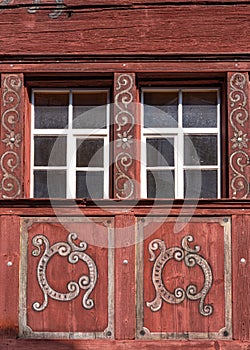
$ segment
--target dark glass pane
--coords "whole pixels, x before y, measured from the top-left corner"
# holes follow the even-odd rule
[[[147,165],[148,167],[159,166],[174,166],[174,139],[172,138],[148,138],[146,142],[147,142]]]
[[[34,136],[34,165],[37,166],[65,166],[66,164],[67,142],[67,138],[64,136]]]
[[[215,170],[186,170],[184,174],[185,188],[185,197],[190,198],[217,198],[217,171]]]
[[[102,167],[103,165],[103,146],[104,144],[103,139],[87,139],[85,140],[81,139],[77,139],[77,167],[88,167],[86,166],[94,167]]]
[[[100,129],[106,127],[106,116],[107,92],[78,92],[73,94],[73,128],[89,128],[91,129],[96,128]]]
[[[215,127],[217,126],[217,92],[207,92],[183,92],[183,127],[195,127],[199,128],[204,127],[204,128]]]
[[[178,118],[178,92],[144,92],[144,127],[176,127]]]
[[[66,196],[66,171],[58,170],[38,170],[34,171],[34,197],[37,198],[65,198]]]
[[[184,143],[185,143],[184,152],[184,165],[196,165],[198,164],[203,165],[217,165],[217,135],[186,135]]]
[[[65,93],[42,93],[38,92],[40,93],[35,93],[35,128],[38,129],[56,129],[60,128],[63,129],[67,127],[68,123],[68,113],[69,95]]]
[[[103,172],[92,171],[86,172],[80,171],[82,172],[78,171],[76,173],[76,197],[79,198],[103,198],[103,185],[104,177]]]
[[[174,171],[149,171],[148,169],[147,174],[147,197],[150,198],[174,198],[175,196],[175,192],[174,187],[175,189],[174,180]]]

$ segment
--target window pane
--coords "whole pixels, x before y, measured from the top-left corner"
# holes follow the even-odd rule
[[[185,136],[184,145],[185,143],[184,152],[184,164],[187,165],[198,165],[196,164],[205,165],[217,165],[217,135],[191,135]]]
[[[66,164],[67,137],[63,136],[34,136],[34,165],[37,166],[65,166]]]
[[[68,121],[68,110],[69,98],[68,94],[64,93],[42,93],[38,92],[40,93],[35,93],[35,128],[38,129],[44,128],[45,129],[54,129],[63,128],[67,127]]]
[[[185,197],[190,198],[216,198],[217,196],[217,171],[215,170],[186,170],[184,174],[185,190]]]
[[[103,186],[104,176],[102,171],[99,172],[95,171],[84,172],[82,171],[77,171],[76,174],[76,197],[79,198],[85,198],[83,197],[92,198],[103,198]]]
[[[147,142],[147,166],[174,166],[174,139],[172,138],[148,138],[146,142]]]
[[[104,149],[103,147],[104,143],[103,139],[77,139],[77,167],[102,167],[103,165],[103,159]]]
[[[175,197],[174,184],[174,171],[149,171],[148,169],[147,174],[147,197],[150,198],[173,198]]]
[[[34,197],[39,198],[65,198],[66,196],[66,171],[58,170],[38,170],[34,171]]]
[[[217,92],[207,92],[183,92],[183,127],[202,127],[206,128],[211,127],[217,127]]]
[[[91,129],[96,128],[100,129],[106,127],[106,118],[107,92],[78,92],[73,94],[73,128],[87,128]]]
[[[144,92],[144,127],[173,127],[177,126],[178,114],[178,92]]]

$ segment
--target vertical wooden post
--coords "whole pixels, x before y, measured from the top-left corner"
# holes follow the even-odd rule
[[[250,128],[250,120],[249,113],[250,115],[249,96],[249,82],[248,73],[236,72],[237,73],[228,72],[228,115],[229,121],[228,125],[229,161],[229,197],[237,199],[250,197],[250,189],[249,185],[250,179],[250,164],[249,160],[250,152],[250,136],[249,132]]]
[[[249,341],[250,337],[250,285],[249,281],[250,271],[250,252],[249,248],[250,244],[250,220],[249,215],[234,215],[232,222],[232,248],[233,274],[232,278],[233,284],[233,338],[242,341]]]
[[[140,144],[139,140],[140,130],[140,125],[139,110],[137,102],[137,93],[134,73],[115,73],[114,76],[114,153],[114,198],[123,199],[130,199],[139,198],[140,194],[140,189],[139,185],[140,181]]]
[[[0,155],[1,159],[0,164],[0,198],[9,199],[19,198],[23,197],[23,137],[23,119],[24,93],[23,74],[1,74],[1,118],[0,133],[1,137],[0,144]]]
[[[135,244],[135,217],[129,214],[127,215],[117,215],[115,219],[115,297],[115,338],[119,340],[126,339],[135,339],[135,333],[136,310],[135,305]]]
[[[19,276],[20,236],[20,218],[16,216],[9,216],[5,215],[0,217],[0,338],[16,338],[18,334],[18,317],[19,295]]]

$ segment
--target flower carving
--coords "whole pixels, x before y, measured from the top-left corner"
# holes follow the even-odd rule
[[[133,142],[132,137],[132,135],[128,135],[128,134],[125,130],[123,133],[119,133],[116,135],[120,138],[117,141],[117,146],[118,148],[122,147],[123,149],[130,148],[130,146]]]
[[[10,131],[10,133],[9,134],[5,134],[6,138],[1,141],[6,144],[6,146],[10,147],[13,151],[14,146],[17,147],[19,147],[19,143],[21,142],[21,135],[20,133],[16,134],[15,133],[14,131]]]
[[[234,137],[230,140],[234,143],[233,144],[232,148],[234,149],[239,148],[239,149],[248,148],[248,142],[249,140],[246,132],[244,135],[242,130],[238,130],[240,131],[234,132]]]

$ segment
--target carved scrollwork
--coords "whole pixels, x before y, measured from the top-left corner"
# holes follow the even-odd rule
[[[62,0],[55,0],[55,10],[49,13],[49,17],[53,19],[55,19],[61,16],[63,12],[64,6],[65,8],[64,1]],[[33,14],[35,14],[40,8],[41,0],[33,0],[33,2],[34,6],[33,6],[28,9],[28,13]]]
[[[248,146],[249,140],[247,131],[249,127],[245,124],[249,121],[248,102],[248,98],[246,93],[247,81],[246,75],[242,73],[234,73],[231,77],[229,82],[230,86],[229,100],[230,104],[230,112],[229,116],[230,124],[233,130],[233,137],[231,138],[232,146],[232,152],[230,152],[230,166],[233,173],[231,181],[231,187],[233,194],[233,198],[247,198],[249,194],[249,180],[246,175],[246,167],[249,166],[249,155]]]
[[[20,99],[20,93],[22,85],[22,81],[18,75],[10,74],[11,75],[6,75],[3,81],[3,94],[2,98],[3,102],[3,110],[1,118],[1,123],[3,134],[2,142],[5,148],[0,161],[1,170],[3,174],[0,185],[0,189],[2,192],[2,198],[9,199],[15,198],[21,194],[21,185],[20,180],[16,174],[17,169],[20,164],[20,155],[18,150],[22,141],[22,137],[21,133],[16,131],[18,128],[18,124],[20,120],[20,112],[19,108],[21,100]]]
[[[61,16],[65,7],[64,2],[63,0],[54,0],[55,4],[56,5],[52,7],[56,8],[51,12],[50,12],[48,16],[52,19],[55,19]],[[34,14],[39,10],[41,9],[41,0],[33,0],[33,6],[29,7],[27,11],[30,14]],[[2,0],[0,3],[0,11],[2,10],[1,8],[5,7],[10,4],[14,2],[13,0]],[[48,2],[45,6],[47,5],[48,8]]]
[[[33,238],[32,243],[37,248],[33,250],[32,255],[37,258],[41,253],[41,246],[44,246],[44,251],[37,265],[37,279],[40,287],[44,295],[44,300],[42,303],[36,302],[32,305],[35,311],[42,311],[48,306],[48,297],[60,301],[70,301],[76,298],[80,293],[81,289],[86,290],[86,291],[82,299],[82,306],[86,309],[90,309],[94,307],[94,301],[89,296],[95,287],[98,276],[96,264],[91,257],[87,254],[85,252],[87,248],[87,243],[82,241],[78,246],[73,241],[77,239],[77,234],[73,233],[70,233],[67,238],[67,242],[58,242],[51,246],[47,238],[43,235],[37,235]],[[50,286],[46,276],[47,265],[55,254],[58,254],[63,257],[67,257],[70,264],[75,264],[80,260],[86,263],[89,270],[89,275],[82,275],[77,282],[71,281],[67,284],[68,293],[62,293],[55,290]]]
[[[133,196],[134,190],[134,184],[129,174],[129,170],[133,163],[133,157],[130,151],[131,146],[134,142],[132,133],[135,123],[135,118],[130,107],[133,102],[133,96],[131,92],[133,85],[133,78],[128,74],[120,74],[117,80],[116,93],[114,104],[116,111],[115,115],[116,137],[116,147],[118,151],[115,160],[116,173],[115,184],[116,196],[120,199],[127,199]]]
[[[189,247],[188,243],[193,241],[193,235],[188,235],[182,238],[181,245],[183,247],[173,247],[167,249],[164,241],[159,239],[154,239],[149,245],[150,261],[155,261],[152,272],[152,279],[155,289],[156,295],[154,300],[145,304],[154,312],[161,310],[163,300],[164,302],[171,304],[178,304],[184,301],[185,298],[195,301],[199,299],[199,313],[204,316],[210,316],[213,312],[213,306],[209,304],[204,305],[205,299],[212,285],[213,281],[212,271],[210,266],[206,259],[199,254],[200,250],[200,246],[195,246],[194,249]],[[203,272],[204,278],[204,284],[201,290],[197,292],[197,286],[192,284],[188,285],[186,289],[180,288],[176,288],[173,293],[168,290],[165,285],[162,276],[163,270],[165,266],[171,259],[173,259],[178,262],[183,261],[187,267],[199,266]],[[159,250],[160,253],[157,257],[154,251]]]

